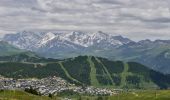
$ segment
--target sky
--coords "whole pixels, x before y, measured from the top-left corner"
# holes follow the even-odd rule
[[[0,36],[3,36],[4,34],[13,33],[25,30],[30,31],[83,31],[92,32],[101,31],[112,34],[119,34],[130,38],[134,40],[149,39],[153,40],[156,39],[170,39],[170,0],[0,0]]]

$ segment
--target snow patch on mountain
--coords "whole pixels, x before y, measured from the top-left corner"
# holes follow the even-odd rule
[[[50,32],[49,32],[45,34],[39,42],[39,46],[40,48],[43,44],[44,45],[49,42],[49,41],[54,39],[55,37],[56,39],[56,35],[54,33]]]

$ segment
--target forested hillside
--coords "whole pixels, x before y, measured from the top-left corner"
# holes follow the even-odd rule
[[[153,88],[168,88],[170,85],[170,77],[168,76],[152,70],[138,63],[132,62],[124,63],[126,62],[118,61],[111,61],[104,58],[95,57],[91,56],[79,56],[79,57],[62,60],[56,60],[52,59],[42,60],[39,58],[35,58],[33,59],[37,61],[36,62],[32,62],[32,60],[25,62],[27,61],[17,62],[7,61],[7,59],[4,63],[1,58],[0,69],[0,73],[1,75],[6,77],[23,78],[42,78],[50,76],[58,76],[63,78],[69,81],[70,82],[78,84],[90,85],[100,87],[106,87],[127,88],[134,88],[143,89],[148,88],[146,89]]]

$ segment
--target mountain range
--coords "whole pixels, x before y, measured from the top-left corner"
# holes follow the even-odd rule
[[[170,73],[170,40],[157,40],[153,41],[146,39],[148,40],[142,40],[138,42],[136,42],[127,38],[120,36],[116,36],[102,32],[101,31],[92,33],[84,32],[77,32],[79,31],[71,32],[60,33],[58,32],[36,32],[22,31],[24,32],[19,32],[15,34],[8,34],[3,37],[2,41],[4,41],[20,49],[28,50],[37,54],[43,57],[49,58],[53,58],[62,59],[74,57],[81,55],[86,55],[102,57],[112,60],[134,61],[151,67],[149,68],[165,73]]]

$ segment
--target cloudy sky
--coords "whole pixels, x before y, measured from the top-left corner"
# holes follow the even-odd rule
[[[93,32],[100,31],[98,30],[112,34],[120,34],[135,40],[146,39],[146,38],[153,39],[170,39],[170,0],[0,0],[0,34],[1,36],[8,33],[13,33],[24,30],[35,31],[77,31],[75,30]]]

